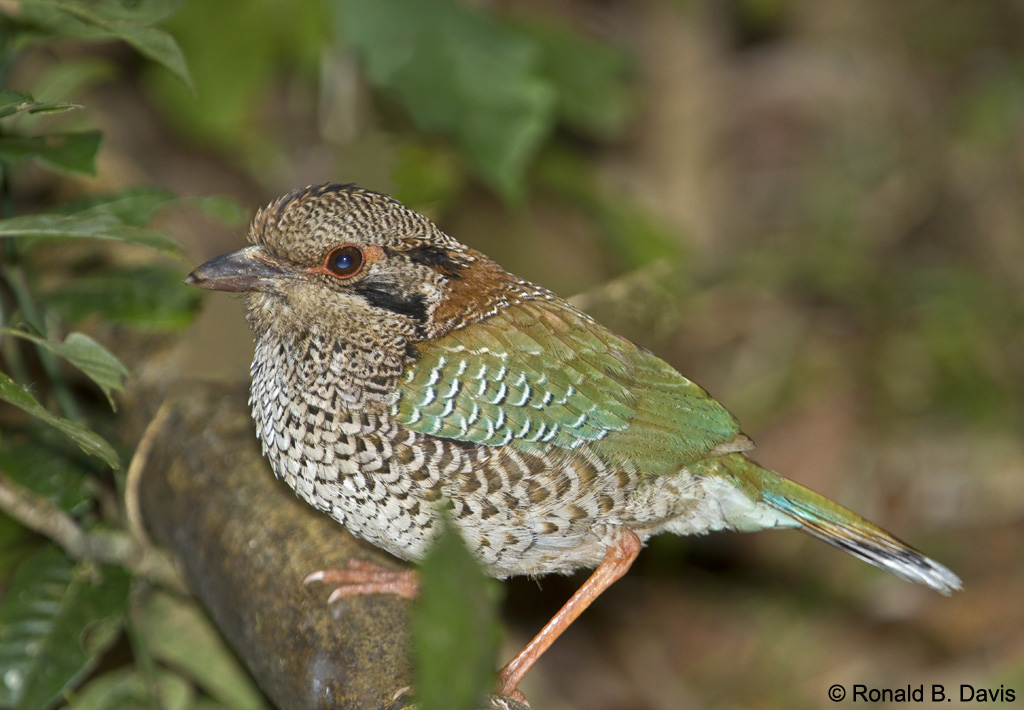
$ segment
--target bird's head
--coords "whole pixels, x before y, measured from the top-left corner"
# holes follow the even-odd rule
[[[257,212],[248,234],[250,246],[216,257],[195,269],[185,282],[206,289],[244,293],[248,320],[257,335],[271,331],[307,332],[311,327],[361,338],[375,332],[415,341],[437,336],[466,321],[482,297],[484,302],[504,289],[508,275],[487,258],[444,234],[433,222],[387,196],[350,185],[325,184],[294,191]]]

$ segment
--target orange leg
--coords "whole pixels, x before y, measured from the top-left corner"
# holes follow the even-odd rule
[[[313,572],[304,579],[304,583],[322,582],[339,585],[332,593],[328,599],[329,604],[343,597],[367,594],[393,594],[409,599],[415,599],[418,595],[419,580],[415,570],[393,570],[364,560],[350,560],[345,569],[323,570]]]
[[[520,653],[500,670],[496,692],[500,695],[522,699],[517,687],[526,673],[562,632],[604,591],[627,572],[641,550],[641,542],[637,535],[625,528],[620,540],[613,546],[609,546],[601,564],[578,590]]]

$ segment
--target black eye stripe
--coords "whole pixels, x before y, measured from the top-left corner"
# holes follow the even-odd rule
[[[448,251],[441,247],[422,245],[402,251],[412,262],[437,269],[439,271],[449,278],[460,278],[466,268],[466,264],[455,259]]]
[[[400,294],[385,286],[372,283],[368,280],[363,280],[353,285],[353,289],[364,297],[368,303],[379,308],[386,309],[398,314],[406,316],[422,324],[428,319],[426,298],[421,294]]]
[[[334,275],[343,278],[349,278],[360,271],[364,262],[364,256],[362,250],[354,245],[343,245],[332,250],[328,255],[325,264],[325,268]]]

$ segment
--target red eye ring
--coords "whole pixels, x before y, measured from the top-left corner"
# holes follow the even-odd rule
[[[352,244],[346,244],[333,249],[328,255],[325,261],[324,268],[333,275],[340,278],[349,278],[357,274],[361,269],[365,261],[363,250]]]

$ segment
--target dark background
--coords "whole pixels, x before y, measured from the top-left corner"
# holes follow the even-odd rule
[[[884,687],[942,683],[954,698],[961,683],[1024,692],[1024,450],[1021,439],[1024,378],[1024,6],[1014,2],[842,0],[430,2],[433,21],[384,1],[378,17],[356,2],[276,3],[269,0],[190,1],[163,25],[182,44],[197,94],[124,48],[63,46],[25,55],[15,70],[28,81],[69,58],[102,58],[114,71],[78,96],[106,137],[96,179],[65,182],[59,190],[72,197],[146,182],[186,195],[231,194],[249,211],[294,187],[325,181],[353,182],[389,193],[430,215],[452,236],[494,257],[511,271],[578,301],[602,322],[659,354],[733,410],[758,445],[753,458],[855,509],[955,570],[966,590],[949,599],[902,582],[796,532],[653,540],[628,577],[616,585],[552,648],[521,687],[535,708],[607,710],[827,707],[829,685]],[[171,377],[246,378],[251,346],[237,300],[213,294],[192,326],[172,340]],[[507,583],[505,656],[520,647],[582,580],[548,579]],[[164,220],[194,263],[243,244],[245,229],[179,214]],[[402,74],[380,68],[417,52]],[[480,53],[460,60],[454,46],[475,46]],[[43,189],[28,181],[19,186],[30,198]],[[154,368],[120,353],[132,370]],[[491,55],[496,68],[473,60]]]

